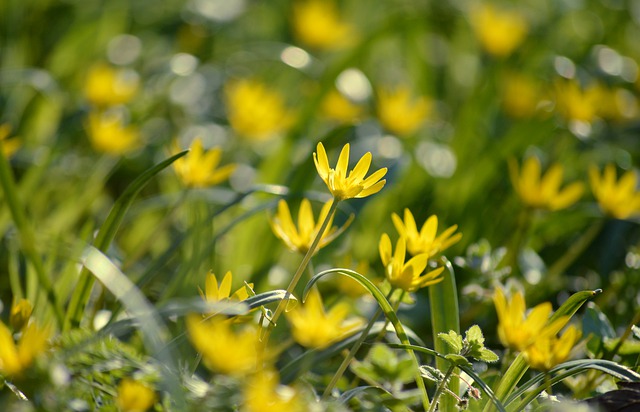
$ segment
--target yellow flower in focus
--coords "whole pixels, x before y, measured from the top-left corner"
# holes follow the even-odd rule
[[[535,208],[554,210],[558,210],[566,208],[577,202],[582,195],[585,186],[579,182],[574,182],[561,190],[560,187],[564,171],[562,166],[558,164],[553,164],[543,177],[541,174],[541,165],[539,160],[535,157],[529,157],[524,162],[521,173],[518,168],[518,164],[514,159],[510,159],[509,164],[509,168],[511,180],[514,187],[521,200],[528,206]]]
[[[222,150],[218,147],[205,151],[200,138],[196,138],[192,144],[189,153],[178,159],[172,164],[181,181],[187,186],[200,188],[214,185],[224,181],[232,174],[236,167],[235,163],[218,167],[222,156]],[[176,143],[173,151],[177,154],[180,150]]]
[[[85,84],[85,94],[88,100],[94,105],[102,107],[127,103],[131,100],[137,91],[138,85],[138,77],[136,73],[130,70],[121,69],[117,69],[104,64],[98,64],[90,67]]]
[[[530,118],[536,114],[541,98],[539,91],[541,87],[531,79],[525,76],[513,74],[506,77],[503,84],[502,97],[502,105],[506,113],[515,118]]]
[[[231,294],[231,288],[233,277],[231,270],[227,272],[220,283],[219,285],[216,276],[211,270],[207,275],[205,283],[205,289],[204,294],[201,289],[200,292],[201,296],[208,302],[216,302],[228,299],[238,301],[242,301],[248,298],[248,293],[244,285]],[[249,287],[253,289],[253,283],[248,283]]]
[[[571,324],[560,338],[554,335],[550,336],[546,336],[535,340],[535,342],[524,351],[525,357],[531,368],[543,371],[548,371],[557,365],[566,361],[569,357],[571,350],[581,337],[581,332]]]
[[[429,255],[424,253],[413,257],[405,263],[406,253],[406,239],[401,236],[397,242],[395,253],[393,253],[391,241],[387,233],[382,234],[379,244],[379,251],[382,263],[385,268],[385,275],[392,287],[403,289],[408,292],[412,292],[424,287],[438,283],[443,279],[440,275],[443,271],[445,267],[440,267],[424,274],[423,273],[427,267]]]
[[[354,333],[362,324],[362,320],[357,318],[345,319],[351,310],[348,304],[344,303],[338,303],[331,308],[328,313],[325,312],[320,294],[316,289],[312,289],[307,298],[304,304],[296,306],[292,311],[286,314],[291,325],[293,338],[301,345],[308,348],[323,349],[336,342]]]
[[[585,89],[582,89],[576,81],[568,81],[560,81],[556,82],[556,100],[558,111],[565,119],[572,121],[592,122],[599,113],[603,96],[603,88],[597,84],[593,84]]]
[[[277,373],[271,370],[261,370],[249,378],[244,389],[244,403],[241,412],[299,412],[306,409],[293,388],[279,384],[279,379]]]
[[[51,336],[51,332],[49,328],[40,328],[34,323],[29,324],[23,331],[17,346],[14,342],[12,334],[7,326],[0,321],[0,375],[9,376],[18,376],[31,365],[36,357],[47,349],[49,336]]]
[[[519,13],[512,11],[504,10],[500,10],[489,4],[484,4],[472,9],[470,18],[476,36],[484,49],[489,53],[498,57],[505,57],[512,53],[524,40],[528,31],[528,24],[524,17]]]
[[[23,329],[28,323],[32,313],[33,308],[31,304],[28,300],[24,299],[20,299],[12,305],[10,316],[10,324],[14,331],[19,331]]]
[[[93,147],[98,151],[113,155],[122,155],[133,150],[139,146],[139,135],[137,129],[129,126],[125,126],[122,116],[118,113],[112,112],[98,113],[100,112],[92,112],[89,116],[89,121],[87,127],[90,141]]]
[[[213,371],[234,376],[243,376],[255,370],[258,360],[258,350],[259,338],[257,328],[248,325],[236,332],[231,321],[220,317],[214,317],[204,320],[198,315],[189,315],[186,320],[187,328],[191,342],[196,350],[202,354],[205,366]]]
[[[116,403],[120,411],[125,412],[145,412],[156,403],[157,397],[153,388],[142,382],[128,378],[124,378],[118,385]]]
[[[419,232],[413,215],[409,209],[404,209],[404,221],[395,213],[391,214],[394,225],[400,236],[406,239],[408,252],[412,255],[426,254],[431,257],[443,251],[460,240],[462,236],[462,233],[453,234],[457,229],[457,225],[451,226],[438,236],[436,236],[438,223],[437,215],[431,215],[425,222]]]
[[[364,178],[371,164],[372,156],[368,151],[358,162],[353,170],[347,175],[349,160],[349,153],[350,147],[348,143],[342,149],[335,169],[329,167],[328,157],[322,143],[318,143],[317,148],[317,152],[313,153],[314,162],[317,170],[320,176],[327,186],[336,200],[344,200],[352,198],[363,198],[379,192],[384,186],[387,180],[380,180],[387,173],[387,168],[382,168],[371,174],[368,178]]]
[[[406,86],[402,86],[392,90],[378,90],[377,112],[380,122],[385,128],[391,132],[401,136],[406,136],[415,133],[428,116],[432,108],[432,104],[427,98],[422,96],[416,97],[412,96],[410,89]]]
[[[352,26],[344,21],[341,17],[334,1],[328,0],[301,0],[295,2],[293,6],[293,19],[292,23],[294,33],[297,39],[303,43],[311,47],[324,50],[346,47],[353,44],[354,35],[354,30]]]
[[[550,302],[545,302],[540,304],[535,307],[527,314],[525,301],[522,293],[517,292],[512,296],[510,300],[507,300],[502,289],[496,288],[493,298],[498,318],[498,335],[501,342],[504,346],[518,351],[524,351],[538,339],[544,338],[555,335],[565,325],[569,318],[565,317],[560,318],[548,325],[547,322],[552,311],[552,306]]]
[[[11,126],[8,124],[2,124],[0,127],[0,147],[4,156],[7,158],[9,158],[20,148],[21,144],[20,140],[16,137],[11,138],[7,139],[11,132]]]
[[[263,141],[286,131],[292,123],[293,117],[287,108],[281,95],[264,84],[252,79],[244,79],[231,82],[225,89],[228,119],[233,129],[240,135],[250,140]]]
[[[298,252],[302,254],[306,254],[310,248],[322,225],[330,210],[331,205],[331,201],[324,204],[316,223],[314,217],[310,201],[306,198],[302,200],[298,214],[298,220],[297,228],[294,223],[287,202],[281,199],[278,204],[277,213],[270,220],[271,227],[274,234],[285,243],[290,250]],[[332,225],[333,220],[332,216],[323,234],[316,251],[327,245],[340,235],[349,225],[353,218],[353,214],[346,223],[339,229]]]
[[[640,214],[640,192],[637,188],[637,176],[633,170],[628,171],[618,180],[615,166],[609,163],[605,168],[602,177],[597,167],[593,166],[589,169],[590,180],[592,191],[600,207],[606,214],[618,219],[626,219]]]
[[[360,119],[363,115],[364,111],[362,107],[352,102],[338,91],[336,90],[331,90],[324,99],[322,103],[321,108],[323,115],[332,120],[345,124],[352,123]]]

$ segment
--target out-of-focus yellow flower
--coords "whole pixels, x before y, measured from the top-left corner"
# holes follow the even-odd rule
[[[130,378],[126,378],[119,382],[116,403],[120,411],[127,412],[145,412],[158,400],[154,389],[147,384]]]
[[[136,73],[130,70],[121,69],[117,69],[105,64],[96,64],[90,68],[86,79],[85,88],[85,94],[90,103],[94,105],[104,107],[112,105],[124,104],[130,101],[135,94],[138,88],[138,77]]]
[[[228,119],[233,129],[241,136],[251,140],[261,141],[266,140],[286,131],[292,123],[294,117],[287,108],[281,95],[264,84],[254,79],[242,79],[231,82],[225,89]]]
[[[460,240],[463,233],[458,233],[454,234],[458,226],[454,225],[448,228],[438,236],[436,236],[438,224],[438,220],[436,215],[431,215],[425,222],[419,232],[413,215],[409,209],[404,209],[404,221],[395,213],[391,214],[394,225],[400,236],[406,239],[408,252],[412,255],[426,254],[431,257],[443,251]]]
[[[377,108],[377,114],[382,125],[391,132],[401,136],[406,136],[415,133],[430,113],[432,108],[432,102],[423,96],[416,97],[412,95],[411,90],[405,86],[400,86],[394,89],[382,89],[378,91]]]
[[[340,292],[340,293],[348,296],[352,298],[357,298],[367,294],[367,290],[357,281],[347,276],[337,276],[334,281],[336,287]],[[370,271],[369,263],[365,261],[354,262],[351,255],[345,255],[342,260],[343,261],[337,265],[340,267],[351,269],[366,277]]]
[[[349,153],[350,147],[348,143],[342,149],[335,169],[330,168],[326,152],[322,143],[318,143],[317,148],[317,152],[313,152],[314,162],[317,170],[320,176],[331,192],[335,199],[340,200],[344,200],[352,198],[363,198],[379,192],[384,186],[387,180],[380,180],[387,173],[387,167],[378,170],[365,179],[365,176],[368,171],[371,164],[372,156],[368,151],[358,162],[354,168],[347,176],[349,161]]]
[[[331,205],[330,201],[324,204],[316,223],[314,217],[310,201],[306,198],[302,200],[298,214],[298,226],[294,224],[290,210],[286,202],[282,199],[279,201],[276,215],[270,219],[271,228],[275,235],[285,243],[289,249],[303,254],[307,253],[319,231],[323,222],[329,213]],[[353,215],[339,230],[336,226],[332,226],[333,216],[332,216],[323,234],[316,251],[327,245],[340,235],[346,229],[353,219]]]
[[[533,156],[526,159],[520,174],[517,162],[511,158],[509,162],[509,170],[512,183],[521,200],[528,206],[535,208],[554,210],[558,210],[566,208],[578,201],[582,194],[585,186],[579,182],[575,182],[560,190],[563,174],[563,167],[558,164],[553,164],[544,176],[541,175],[541,166],[540,161]]]
[[[515,118],[530,118],[536,114],[541,98],[539,85],[531,79],[523,75],[511,74],[504,78],[502,93],[502,105],[506,113]]]
[[[395,254],[393,253],[391,241],[387,233],[382,234],[379,244],[379,251],[382,263],[385,268],[385,275],[390,284],[394,287],[402,289],[408,292],[412,292],[424,287],[439,283],[443,278],[439,275],[443,272],[444,268],[443,266],[423,274],[427,266],[429,255],[425,253],[417,255],[412,258],[405,263],[406,253],[406,239],[401,236],[396,244]]]
[[[356,318],[346,319],[351,309],[347,303],[338,303],[331,308],[327,314],[324,309],[320,294],[316,289],[312,289],[307,298],[304,304],[296,306],[292,311],[286,314],[291,325],[293,338],[301,345],[309,348],[322,349],[327,347],[331,344],[344,338],[355,332],[363,323],[361,319]]]
[[[205,151],[200,138],[196,138],[192,144],[189,153],[178,159],[172,164],[181,181],[188,187],[205,187],[214,185],[224,181],[232,174],[236,167],[235,163],[218,167],[222,156],[222,149],[218,147]],[[175,143],[173,151],[177,153],[181,150]]]
[[[2,124],[0,127],[0,147],[4,156],[7,158],[9,158],[20,148],[21,144],[20,140],[16,137],[11,138],[7,139],[11,132],[11,126],[8,124]]]
[[[556,337],[555,334],[536,339],[535,342],[524,351],[525,357],[531,368],[543,371],[548,371],[557,365],[567,360],[569,357],[571,350],[581,337],[581,332],[571,324],[560,338]]]
[[[569,319],[568,317],[562,317],[547,325],[547,322],[552,311],[552,306],[550,302],[545,302],[538,305],[532,309],[528,315],[526,313],[526,306],[524,297],[521,292],[516,292],[508,302],[502,289],[498,287],[495,291],[493,298],[499,322],[498,327],[498,335],[501,342],[504,346],[518,351],[523,351],[533,344],[537,340],[555,335],[566,324]]]
[[[615,121],[622,121],[637,118],[639,113],[638,100],[634,95],[634,94],[623,88],[607,88],[603,86],[600,86],[600,97],[599,101],[598,112],[603,118]]]
[[[208,302],[216,302],[229,299],[232,300],[242,301],[248,298],[248,293],[244,285],[231,294],[231,288],[233,277],[231,271],[226,272],[226,273],[219,285],[216,276],[211,270],[207,275],[205,283],[205,291],[199,290],[202,297]],[[249,287],[253,289],[253,283],[248,283]]]
[[[628,171],[618,180],[615,165],[609,163],[605,168],[602,177],[597,167],[592,166],[589,171],[591,187],[593,193],[599,205],[603,212],[617,219],[626,219],[640,214],[640,191],[637,190],[637,176],[633,170]]]
[[[23,329],[28,323],[32,313],[33,308],[31,304],[28,300],[24,299],[18,299],[12,306],[10,314],[10,324],[14,331],[19,331]]]
[[[528,24],[524,17],[518,12],[498,9],[492,5],[488,4],[483,4],[471,10],[471,22],[476,36],[484,49],[489,53],[498,57],[505,57],[512,53],[524,40],[528,31]]]
[[[0,374],[7,376],[18,376],[31,365],[37,356],[45,351],[48,345],[47,341],[52,334],[49,328],[41,328],[34,323],[31,323],[23,329],[22,335],[17,345],[15,344],[12,334],[7,326],[0,321]]]
[[[597,84],[593,84],[583,90],[575,80],[556,81],[555,93],[556,91],[556,100],[558,112],[566,119],[571,121],[592,122],[599,113],[599,109],[603,96],[603,88]]]
[[[308,46],[319,49],[336,49],[346,47],[354,43],[355,32],[353,27],[342,19],[334,1],[330,0],[301,0],[295,2],[293,6],[293,30],[297,39]]]
[[[242,329],[236,332],[233,328],[233,324],[231,320],[215,316],[211,318],[203,320],[201,316],[195,315],[189,315],[186,320],[187,328],[191,342],[196,350],[202,354],[205,366],[213,371],[234,376],[243,376],[255,370],[258,360],[258,352],[259,338],[257,329],[251,325],[247,325]]]
[[[97,112],[93,112],[89,114],[89,119],[87,127],[89,138],[92,145],[97,151],[113,155],[122,155],[135,149],[139,146],[140,141],[138,132],[136,128],[124,125],[124,121],[121,115],[115,112],[107,112],[103,113]]]
[[[352,102],[338,91],[336,90],[331,90],[324,99],[322,103],[321,108],[323,115],[332,120],[342,123],[353,123],[360,119],[363,115],[364,111],[362,107]]]
[[[244,389],[244,402],[242,412],[297,412],[307,410],[295,390],[291,387],[279,384],[279,379],[277,373],[271,370],[262,370],[249,378]]]

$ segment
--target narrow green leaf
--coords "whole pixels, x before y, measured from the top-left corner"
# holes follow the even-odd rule
[[[352,399],[357,396],[367,393],[374,393],[387,395],[392,397],[392,394],[386,390],[380,387],[374,386],[360,386],[347,391],[342,394],[339,398],[340,403],[346,404]]]

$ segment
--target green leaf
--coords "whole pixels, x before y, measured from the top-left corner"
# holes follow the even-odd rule
[[[456,354],[448,354],[444,356],[447,360],[451,362],[457,366],[462,365],[469,365],[470,367],[471,363],[464,356]]]
[[[499,356],[492,351],[486,348],[481,348],[479,356],[471,355],[472,356],[478,360],[479,360],[490,363],[495,362],[499,360]]]
[[[482,332],[479,326],[477,325],[473,325],[466,331],[465,338],[469,343],[476,343],[480,346],[482,347],[484,346],[484,342],[485,340]]]
[[[447,333],[438,333],[438,337],[449,345],[450,348],[454,350],[455,354],[460,354],[463,348],[463,338],[454,331],[452,330]]]
[[[441,382],[446,376],[439,370],[429,365],[423,365],[419,367],[423,377],[437,384]]]

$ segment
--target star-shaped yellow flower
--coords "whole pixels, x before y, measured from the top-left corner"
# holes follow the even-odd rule
[[[589,171],[591,187],[594,195],[601,209],[607,214],[618,219],[626,219],[640,214],[640,191],[637,190],[637,176],[633,170],[628,171],[617,181],[616,170],[614,164],[610,164],[605,167],[604,172],[601,176],[596,166],[591,167]]]
[[[348,173],[349,157],[350,146],[347,143],[342,149],[335,169],[330,168],[327,155],[324,147],[321,142],[317,144],[317,152],[313,153],[314,160],[318,173],[329,189],[336,200],[344,200],[352,198],[363,198],[379,192],[384,186],[387,180],[380,180],[387,173],[387,168],[382,168],[373,173],[365,179],[365,176],[370,168],[372,157],[371,153],[367,152],[358,162],[353,170]]]
[[[335,3],[331,0],[304,0],[300,1],[296,1],[293,6],[293,30],[296,37],[302,42],[309,46],[319,49],[336,49],[348,46],[353,43],[355,36],[355,32],[353,27],[345,21],[341,17]]]
[[[216,276],[211,270],[207,275],[205,283],[205,291],[199,290],[202,297],[208,302],[218,302],[227,299],[241,301],[248,298],[248,293],[244,285],[231,294],[231,288],[233,277],[231,271],[227,271],[219,285]],[[249,287],[253,288],[253,283],[249,283]]]
[[[424,287],[439,283],[443,278],[439,275],[443,272],[444,268],[443,266],[423,274],[427,266],[429,255],[425,253],[415,256],[405,263],[406,253],[406,239],[401,236],[397,242],[395,253],[393,253],[391,241],[387,233],[382,234],[379,244],[379,251],[382,262],[385,268],[385,275],[390,284],[394,287],[402,289],[408,292],[412,292]]]
[[[541,173],[541,165],[539,160],[535,157],[530,157],[525,160],[521,173],[518,169],[518,163],[513,159],[510,160],[509,165],[510,175],[513,185],[521,200],[528,206],[534,208],[553,210],[558,210],[566,208],[577,202],[582,195],[585,186],[579,182],[575,182],[567,186],[561,190],[560,188],[562,181],[564,171],[562,166],[554,163],[543,177]]]
[[[411,255],[426,254],[431,257],[443,251],[460,240],[462,236],[461,232],[454,235],[458,225],[453,225],[447,229],[438,236],[436,236],[438,223],[437,215],[431,215],[425,222],[419,232],[413,215],[409,209],[404,209],[404,221],[395,213],[391,214],[394,225],[400,236],[406,238],[407,242],[407,249]]]
[[[125,378],[119,383],[117,395],[116,403],[120,411],[127,412],[142,412],[146,411],[158,400],[154,389],[147,384],[130,378]]]
[[[555,335],[547,336],[538,339],[524,351],[525,357],[531,368],[543,371],[548,371],[557,365],[566,361],[569,357],[571,350],[581,337],[581,332],[571,324],[560,338],[556,337]]]
[[[105,64],[96,64],[90,68],[86,79],[85,88],[85,94],[90,103],[103,107],[127,103],[133,98],[138,88],[138,75],[131,70],[121,69],[117,69]]]
[[[423,96],[413,96],[408,86],[401,86],[394,89],[384,89],[378,91],[377,112],[381,123],[387,130],[400,136],[407,136],[415,133],[431,112],[432,104],[430,100]]]
[[[242,411],[249,412],[298,412],[306,409],[301,398],[294,388],[280,384],[278,374],[272,370],[261,370],[247,380],[244,389],[244,401]]]
[[[528,31],[528,24],[524,17],[518,12],[501,9],[498,9],[492,5],[484,4],[472,9],[471,14],[471,21],[475,33],[483,48],[492,55],[500,57],[505,57],[512,53],[514,49],[520,45],[524,40]]]
[[[19,375],[32,364],[35,358],[46,350],[51,332],[49,328],[41,328],[34,323],[30,324],[23,329],[22,335],[17,345],[14,341],[12,334],[8,327],[0,321],[0,374],[7,376],[14,376]]]
[[[97,151],[113,155],[122,155],[139,147],[140,143],[140,137],[137,128],[131,126],[127,126],[123,117],[119,112],[101,112],[95,111],[90,113],[87,125],[87,130],[90,142]]]
[[[202,142],[200,138],[196,138],[192,144],[189,153],[182,157],[176,160],[173,164],[174,169],[181,180],[186,186],[200,188],[214,185],[225,181],[232,174],[236,167],[235,163],[219,167],[222,155],[222,149],[218,147],[205,151]],[[173,151],[177,153],[180,151],[176,143]]]

